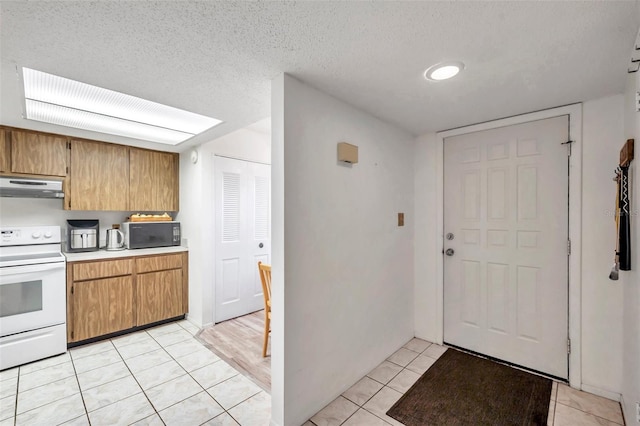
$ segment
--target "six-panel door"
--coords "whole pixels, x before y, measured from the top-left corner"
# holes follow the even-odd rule
[[[444,256],[444,282],[445,342],[562,378],[568,378],[567,334],[568,326],[568,147],[562,144],[568,140],[568,116],[563,116],[539,121],[446,138],[444,142],[445,156],[445,180],[444,229],[451,239],[444,239],[444,250],[451,250]]]

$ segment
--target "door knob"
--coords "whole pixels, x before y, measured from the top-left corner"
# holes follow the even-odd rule
[[[453,256],[454,252],[455,251],[451,248],[450,248],[445,251],[445,252],[447,256]]]
[[[263,243],[259,243],[259,248],[263,248],[264,246],[264,244]]]

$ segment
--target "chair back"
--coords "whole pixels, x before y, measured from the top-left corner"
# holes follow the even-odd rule
[[[258,262],[258,266],[261,280],[262,284],[263,292],[265,303],[265,309],[270,312],[271,308],[271,266],[261,263],[263,262]]]

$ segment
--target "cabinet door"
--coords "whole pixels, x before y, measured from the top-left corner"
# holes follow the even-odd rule
[[[154,211],[156,195],[155,186],[155,174],[154,155],[153,151],[143,150],[142,149],[130,148],[129,159],[129,178],[130,186],[129,203],[131,211]]]
[[[184,314],[182,296],[182,271],[178,269],[142,274],[138,274],[136,279],[137,295],[137,325],[139,326],[162,320],[179,316]]]
[[[8,146],[7,133],[4,129],[0,129],[0,172],[6,172],[10,169],[9,162],[9,158],[8,153],[9,155]]]
[[[131,148],[129,157],[130,211],[178,211],[178,158],[177,154]]]
[[[71,140],[70,206],[71,210],[109,210],[124,211],[128,210],[129,186],[128,147],[105,143]]]
[[[35,133],[16,131],[11,131],[11,172],[16,173],[56,176],[66,176],[67,172],[67,163],[66,159],[67,139],[66,137]]]
[[[73,341],[79,341],[126,329],[133,327],[133,281],[132,276],[119,277],[74,283],[72,296],[73,310]]]
[[[179,211],[178,198],[178,180],[179,172],[178,167],[179,163],[177,154],[158,152],[156,154],[157,180],[157,211]]]

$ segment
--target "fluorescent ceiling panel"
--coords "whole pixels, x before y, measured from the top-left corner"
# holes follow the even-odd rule
[[[132,96],[23,67],[23,76],[26,105],[26,118],[61,125],[94,131],[173,145],[180,143],[220,123],[219,120]]]

